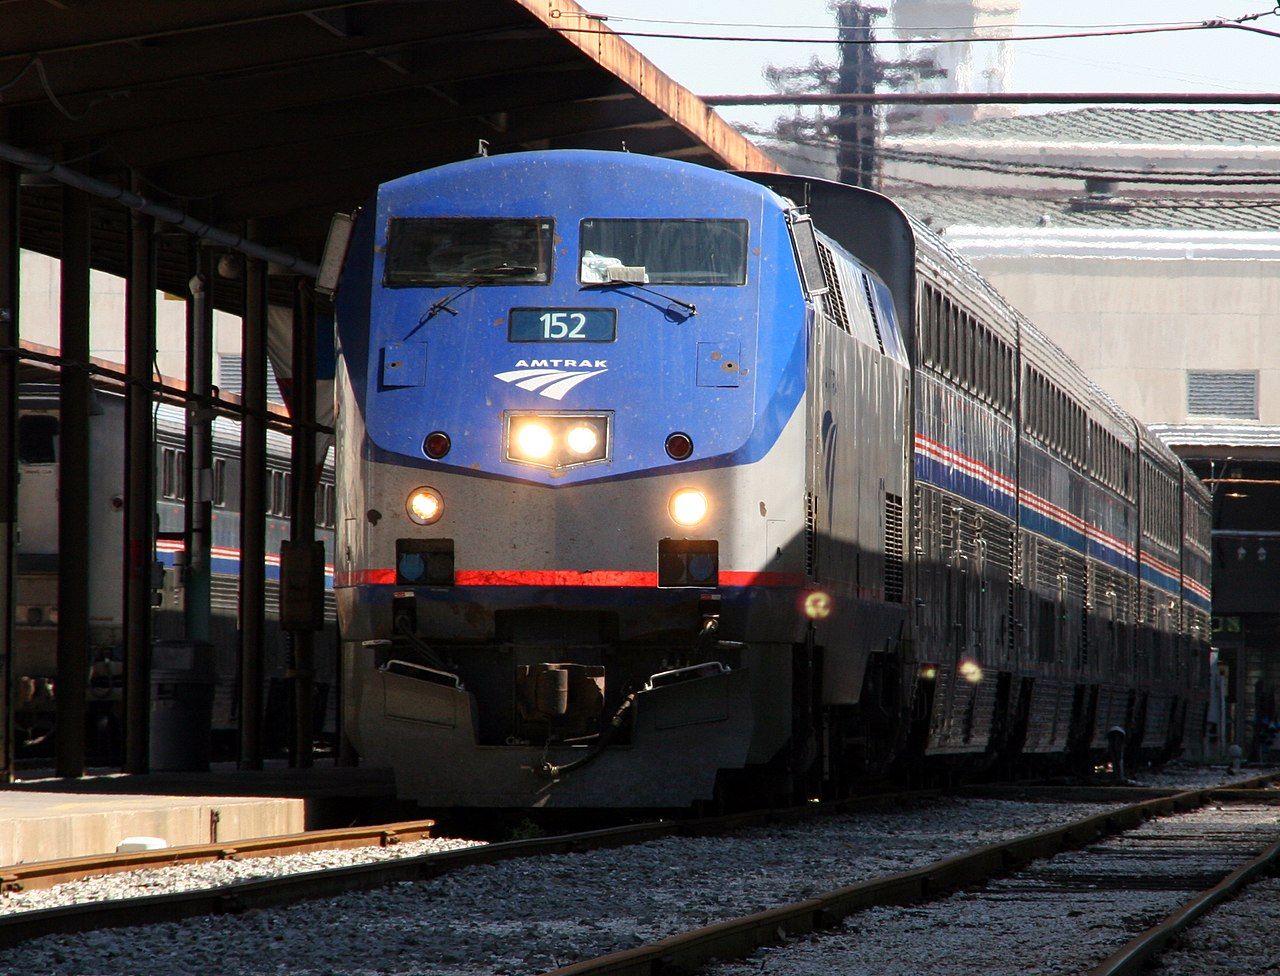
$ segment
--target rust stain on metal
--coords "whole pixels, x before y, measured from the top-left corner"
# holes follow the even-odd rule
[[[590,33],[562,32],[561,36],[618,78],[667,116],[678,126],[709,149],[727,168],[760,172],[786,172],[779,165],[718,115],[696,95],[673,80],[625,40],[615,34],[600,20],[588,19],[587,11],[573,0],[513,0],[551,29],[584,28]]]

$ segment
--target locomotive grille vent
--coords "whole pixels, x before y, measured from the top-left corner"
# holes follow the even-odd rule
[[[810,577],[814,576],[816,555],[816,505],[814,496],[812,492],[806,492],[805,499],[805,556],[806,574]]]
[[[912,525],[912,534],[914,550],[917,555],[922,554],[924,550],[924,521],[923,506],[924,502],[922,488],[917,484],[913,490]]]
[[[847,307],[846,307],[839,278],[836,271],[830,247],[818,239],[818,252],[824,275],[831,288],[824,297],[824,306],[827,314],[835,321],[839,328],[846,332],[851,332]]]
[[[900,603],[904,601],[904,548],[903,525],[903,505],[901,497],[887,492],[885,498],[884,592],[886,601]]]
[[[881,326],[877,312],[871,288],[869,277],[864,273],[861,278],[866,299],[880,352],[884,353],[884,345]]]
[[[1069,596],[1081,600],[1085,599],[1086,581],[1086,565],[1084,559],[1067,553],[1064,557],[1063,571],[1066,577],[1067,583],[1066,591]]]
[[[1258,373],[1253,371],[1204,371],[1192,370],[1187,372],[1187,414],[1246,419],[1258,419],[1257,393]]]

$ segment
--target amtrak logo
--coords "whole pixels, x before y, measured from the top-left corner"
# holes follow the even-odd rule
[[[495,378],[548,398],[559,401],[579,384],[592,377],[607,371],[607,360],[550,359],[546,360],[521,360],[516,363],[516,369],[496,374]]]

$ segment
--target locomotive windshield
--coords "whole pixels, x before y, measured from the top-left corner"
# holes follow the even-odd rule
[[[394,218],[390,221],[384,279],[387,285],[439,286],[495,283],[510,284],[544,284],[550,281],[553,221],[547,218],[508,219],[484,218]]]
[[[743,285],[746,280],[748,225],[746,220],[635,219],[608,219],[590,218],[582,221],[580,229],[580,279],[583,284],[600,284],[619,279],[610,268],[624,268],[631,273],[621,280],[637,280],[651,284],[719,285]]]

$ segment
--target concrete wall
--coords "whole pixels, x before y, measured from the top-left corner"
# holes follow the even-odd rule
[[[1197,259],[1084,258],[1052,256],[973,256],[969,258],[1006,298],[1064,349],[1101,386],[1137,417],[1147,423],[1185,423],[1187,415],[1186,370],[1258,370],[1259,424],[1280,425],[1280,261]]]
[[[24,249],[21,254],[21,339],[56,348],[60,343],[60,261]],[[91,277],[90,322],[92,357],[123,364],[125,359],[125,279],[94,270]],[[182,379],[185,374],[185,297],[157,293],[157,362],[162,375]],[[214,312],[214,347],[217,354],[240,355],[240,320],[223,312]]]

